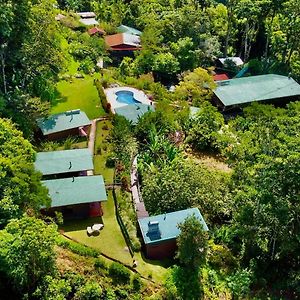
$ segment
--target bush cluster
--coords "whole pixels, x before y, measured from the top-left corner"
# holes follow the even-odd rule
[[[141,249],[141,245],[139,240],[136,234],[136,214],[135,212],[131,201],[126,193],[127,192],[121,192],[118,196],[118,202],[119,212],[124,224],[126,228],[131,241],[133,247],[132,251],[138,251]]]
[[[125,284],[129,284],[130,282],[130,272],[126,267],[119,263],[115,262],[114,262],[110,265],[109,270],[109,275],[111,276],[115,283]]]
[[[103,89],[103,86],[99,80],[95,80],[95,85],[97,89],[100,100],[103,107],[106,112],[109,113],[111,112],[111,105],[107,100],[106,96]]]
[[[68,240],[62,237],[59,237],[57,240],[58,247],[59,246],[63,248],[68,249],[73,252],[80,255],[84,256],[97,257],[99,256],[99,252],[96,250],[81,244]]]

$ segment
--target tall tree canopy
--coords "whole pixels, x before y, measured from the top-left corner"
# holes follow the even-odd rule
[[[30,136],[34,127],[36,117],[41,117],[48,113],[47,104],[42,103],[42,101],[51,100],[55,93],[53,82],[58,73],[64,66],[64,59],[61,49],[60,34],[58,25],[55,16],[56,11],[54,7],[55,1],[47,1],[41,0],[33,1],[23,0],[19,1],[13,0],[0,2],[0,70],[0,116],[12,118],[13,121],[17,123],[26,136]]]
[[[30,143],[22,137],[21,132],[16,129],[12,122],[4,119],[0,119],[0,224],[2,225],[6,223],[10,218],[18,216],[25,210],[30,208],[38,211],[42,205],[50,204],[46,189],[40,183],[41,176],[35,171],[33,163],[35,158],[35,153]]]
[[[47,225],[41,220],[31,217],[24,217],[18,220],[16,219],[11,220],[4,230],[0,231],[0,271],[12,280],[14,286],[19,292],[24,293],[33,292],[37,286],[37,285],[41,283],[46,275],[54,275],[56,270],[55,263],[55,256],[54,249],[56,233],[56,226],[52,225]]]

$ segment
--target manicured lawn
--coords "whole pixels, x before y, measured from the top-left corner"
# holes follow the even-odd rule
[[[107,120],[103,121],[98,121],[97,124],[95,144],[94,154],[94,173],[96,174],[103,175],[106,184],[110,184],[113,183],[113,177],[114,169],[112,168],[107,168],[106,165],[106,161],[111,151],[109,144],[106,140],[107,136],[109,135],[109,131],[112,127],[111,121],[110,120]]]
[[[52,108],[51,113],[56,113],[63,112],[69,110],[76,109],[80,109],[86,112],[87,116],[91,119],[106,115],[106,114],[101,105],[97,90],[93,83],[95,78],[92,76],[85,75],[85,78],[81,79],[71,79],[71,81],[61,80],[57,85],[57,89],[59,94],[56,99],[52,103]]]
[[[104,227],[101,231],[99,236],[93,236],[89,237],[86,233],[86,227],[101,222],[101,218],[92,218],[81,220],[76,220],[65,223],[62,227],[67,235],[81,243],[94,248],[99,249],[103,253],[109,256],[117,259],[125,263],[130,264],[132,263],[132,259],[130,254],[127,248],[126,243],[124,239],[116,219],[115,216],[114,204],[111,191],[108,191],[108,201],[103,204],[102,202],[104,214],[102,218]]]
[[[104,213],[102,220],[104,225],[105,225],[99,236],[94,236],[88,237],[86,233],[86,227],[101,222],[101,217],[91,218],[80,220],[75,220],[64,222],[66,223],[59,228],[64,230],[66,235],[74,239],[78,242],[97,249],[103,253],[124,263],[131,265],[133,260],[127,248],[127,246],[115,216],[115,209],[111,191],[108,191],[108,201],[102,205]],[[166,267],[170,265],[170,261],[149,261],[144,258],[141,253],[135,253],[134,258],[138,263],[137,269],[143,276],[147,277],[151,274],[152,279],[160,283],[165,277],[167,271]]]

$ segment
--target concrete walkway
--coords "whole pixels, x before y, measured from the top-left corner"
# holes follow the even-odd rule
[[[140,191],[138,176],[137,165],[137,156],[135,156],[132,165],[130,177],[131,177],[131,189],[132,197],[135,209],[137,216],[138,219],[145,217],[148,217],[148,213],[146,210]]]

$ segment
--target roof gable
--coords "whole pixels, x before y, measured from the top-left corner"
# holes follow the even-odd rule
[[[48,175],[66,173],[84,171],[93,169],[93,161],[92,156],[90,151],[87,147],[86,149],[80,149],[68,150],[45,152],[41,152],[37,153],[36,157],[35,166],[36,170],[40,171],[44,175]]]
[[[142,33],[142,32],[132,27],[130,27],[125,25],[121,25],[117,28],[119,32],[124,33],[128,33],[134,35],[138,35],[139,37]]]
[[[75,128],[78,128],[83,126],[90,125],[91,123],[86,114],[82,111],[78,109],[57,114],[51,115],[47,118],[37,120],[37,123],[43,134],[43,135],[47,135]]]
[[[77,204],[98,202],[107,200],[107,198],[104,181],[102,175],[96,176],[84,176],[51,180],[42,181],[43,185],[48,188],[50,197],[52,201],[51,207],[58,207]]]
[[[124,116],[126,119],[130,121],[134,124],[138,123],[139,118],[143,116],[146,113],[150,111],[154,111],[154,107],[150,105],[148,105],[141,103],[137,103],[135,104],[123,105],[125,106],[115,108],[115,112],[116,114]]]
[[[140,37],[138,36],[126,33],[120,33],[112,35],[108,35],[105,37],[105,41],[108,46],[112,48],[116,47],[127,46],[127,47],[140,48]]]
[[[244,64],[243,60],[239,57],[228,57],[224,58],[219,58],[219,60],[224,66],[225,61],[228,60],[233,62],[233,64],[234,62],[236,66],[240,66]]]
[[[263,101],[288,97],[295,96],[300,96],[300,85],[294,80],[285,76],[278,75],[272,74],[262,75],[247,77],[239,78],[223,81],[218,82],[218,86],[213,93],[219,98],[222,103],[226,106],[248,103],[256,101]]]
[[[202,225],[204,230],[208,232],[208,228],[198,208],[189,208],[191,209],[182,210],[170,213],[163,214],[144,218],[138,220],[139,226],[141,230],[143,238],[145,244],[150,244],[159,243],[167,240],[176,239],[180,233],[180,231],[177,225],[185,220],[189,216],[195,215]]]

